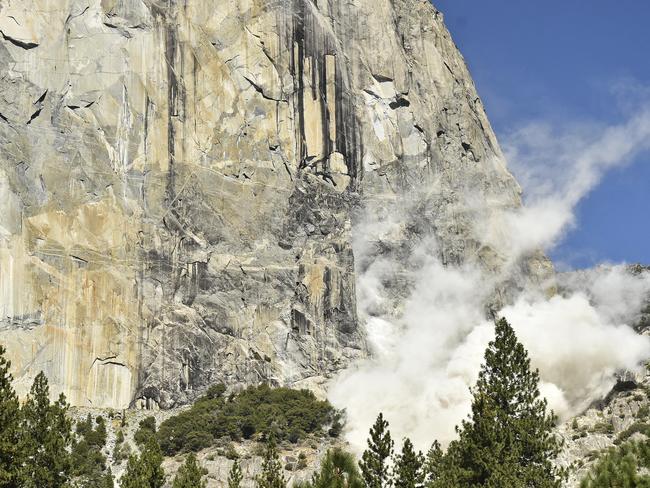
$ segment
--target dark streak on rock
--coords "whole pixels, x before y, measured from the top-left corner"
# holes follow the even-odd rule
[[[404,107],[409,107],[410,103],[408,99],[404,98],[405,97],[398,96],[395,101],[393,101],[389,103],[389,107],[394,110]]]
[[[38,117],[42,111],[42,108],[39,108],[32,114],[30,118],[27,122],[26,125],[30,125],[32,121]]]
[[[45,90],[41,96],[32,104],[35,105],[39,104],[43,102],[48,92],[48,90]]]
[[[373,73],[372,75],[375,80],[380,83],[388,82],[392,82],[393,80],[392,78],[382,75]]]
[[[23,41],[20,40],[7,35],[2,31],[0,31],[1,36],[2,35],[3,39],[23,49],[27,50],[32,49],[36,47],[40,44],[36,43]]]
[[[179,44],[176,20],[173,14],[175,6],[175,1],[169,1],[167,7],[152,4],[152,13],[160,24],[163,31],[164,41],[164,49],[167,79],[167,104],[168,108],[167,127],[168,157],[168,171],[166,187],[166,197],[167,205],[172,206],[175,201],[175,174],[176,152],[176,132],[174,120],[183,115],[184,101],[182,84],[177,73],[177,59],[181,58],[182,65],[182,53],[179,49]]]
[[[101,365],[115,365],[123,367],[127,366],[123,363],[118,361],[114,361],[117,357],[117,355],[111,355],[103,358],[101,357],[95,357],[95,358],[92,363],[90,368],[91,370],[98,361]]]
[[[89,10],[89,6],[87,6],[78,14],[71,14],[73,13],[68,14],[68,15],[64,23],[64,27],[65,25],[66,27],[70,20],[79,17],[83,15]]]
[[[124,37],[128,39],[132,38],[132,36],[130,32],[126,29],[114,24],[107,22],[103,22],[103,26],[104,25],[109,28],[116,30]]]
[[[355,191],[358,187],[362,166],[363,146],[354,108],[353,97],[348,89],[349,68],[336,54],[336,40],[330,32],[321,26],[312,11],[313,6],[305,0],[293,0],[292,19],[288,26],[287,49],[291,54],[290,66],[295,85],[297,89],[294,94],[295,117],[298,122],[298,143],[299,169],[305,169],[307,161],[307,150],[305,130],[305,109],[304,105],[305,89],[305,59],[309,59],[311,67],[311,96],[314,101],[320,98],[322,120],[321,121],[324,158],[335,151],[343,155],[351,181],[350,190]],[[327,82],[328,77],[326,61],[328,56],[334,56],[335,62],[334,84],[335,88],[335,114],[328,113]],[[336,140],[330,140],[329,130],[330,119],[335,117]],[[330,170],[325,166],[325,173]],[[326,158],[323,165],[327,165]]]
[[[263,98],[271,101],[282,102],[286,102],[286,100],[282,99],[277,99],[270,96],[265,93],[262,87],[253,81],[249,78],[245,76],[243,76],[246,81],[252,86],[254,90],[260,94]]]

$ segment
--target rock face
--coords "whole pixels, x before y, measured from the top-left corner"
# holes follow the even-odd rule
[[[357,210],[363,208],[381,219],[396,201],[408,216],[397,248],[426,235],[435,234],[443,261],[456,264],[471,259],[497,272],[502,257],[483,243],[472,223],[476,211],[497,222],[501,211],[520,206],[519,188],[505,167],[498,145],[465,65],[443,23],[442,15],[426,0],[6,0],[0,4],[0,192],[0,341],[7,345],[20,392],[25,392],[38,370],[45,370],[55,391],[63,391],[74,405],[168,407],[188,402],[212,382],[253,383],[263,380],[295,386],[315,386],[366,352],[363,329],[357,317],[352,231],[359,226]],[[544,256],[535,256],[522,263],[528,277],[541,278],[550,271]]]
[[[558,427],[557,432],[564,441],[564,446],[557,461],[559,465],[569,469],[569,476],[564,486],[568,488],[577,488],[599,459],[610,450],[625,443],[647,439],[647,434],[650,430],[650,365],[646,365],[646,371],[634,374],[628,372],[619,376],[617,384],[607,396],[570,421]]]

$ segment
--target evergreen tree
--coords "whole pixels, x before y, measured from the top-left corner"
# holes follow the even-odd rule
[[[410,439],[406,438],[403,444],[402,452],[396,456],[394,472],[394,484],[395,488],[420,488],[424,486],[425,478],[425,472],[424,468],[425,460],[422,452],[416,452]]]
[[[363,479],[358,469],[354,456],[338,448],[329,449],[322,462],[320,471],[314,473],[311,482],[301,484],[303,488],[364,488],[365,484]]]
[[[120,488],[161,488],[165,481],[164,472],[162,466],[163,457],[159,446],[154,438],[150,438],[142,448],[140,456],[130,455],[125,472],[120,480]]]
[[[364,452],[361,460],[359,464],[367,488],[388,488],[392,483],[388,462],[393,453],[393,448],[394,444],[388,429],[388,422],[383,418],[383,414],[380,413],[374,425],[370,430],[370,437],[367,442],[368,447]]]
[[[649,472],[650,464],[650,440],[646,439],[639,442],[627,442],[617,447],[611,448],[601,456],[581,482],[580,488],[650,488],[650,476]]]
[[[76,431],[78,438],[74,440],[71,452],[73,468],[72,472],[75,479],[74,488],[113,488],[113,476],[107,466],[106,459],[102,451],[106,443],[107,435],[104,417],[99,416],[94,423],[89,413],[87,419],[76,424]]]
[[[282,471],[282,467],[279,458],[274,439],[268,440],[263,461],[261,474],[256,477],[256,488],[286,488],[286,483]]]
[[[156,437],[156,421],[153,416],[149,416],[139,422],[139,426],[138,430],[134,433],[134,440],[138,446],[142,446],[146,445],[151,438]]]
[[[439,442],[436,440],[432,445],[426,456],[423,469],[425,478],[425,485],[430,486],[438,480],[441,474],[443,459],[444,455]]]
[[[148,488],[148,485],[145,479],[144,470],[140,462],[139,455],[131,454],[128,459],[126,468],[119,482],[121,488]]]
[[[207,483],[204,479],[202,482],[202,478],[208,471],[200,466],[194,453],[190,453],[186,458],[184,465],[180,467],[174,479],[172,488],[206,488]]]
[[[14,488],[18,486],[18,468],[23,462],[22,454],[19,449],[18,438],[20,423],[20,411],[18,399],[12,385],[13,378],[10,372],[11,363],[4,356],[6,349],[0,344],[0,488]]]
[[[502,487],[551,488],[560,487],[565,472],[553,466],[553,460],[559,452],[561,445],[552,432],[555,420],[552,413],[547,413],[547,401],[540,398],[538,371],[531,371],[529,358],[525,349],[518,341],[512,328],[504,318],[496,323],[496,337],[488,346],[476,386],[472,389],[473,401],[470,417],[458,429],[459,439],[451,443],[443,461],[443,468],[436,486]]]
[[[239,461],[236,458],[229,473],[228,480],[228,488],[240,488],[243,477]]]
[[[57,488],[65,486],[71,478],[72,464],[69,450],[72,440],[71,423],[67,415],[69,407],[63,394],[51,405],[49,398],[49,389],[47,377],[41,372],[36,377],[22,409],[21,435],[20,448],[25,456],[20,475],[21,488]]]

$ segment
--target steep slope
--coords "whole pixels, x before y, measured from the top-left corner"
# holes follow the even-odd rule
[[[235,384],[267,380],[281,384],[314,387],[367,351],[357,313],[352,233],[369,214],[382,220],[398,206],[407,215],[401,232],[383,251],[407,258],[411,242],[434,234],[445,263],[473,261],[498,274],[504,258],[486,244],[472,223],[477,212],[498,227],[502,211],[520,206],[519,188],[508,171],[463,60],[443,24],[442,15],[426,0],[238,0],[7,0],[0,5],[0,191],[5,206],[0,219],[0,341],[7,344],[22,393],[38,370],[45,370],[55,391],[63,391],[74,405],[168,407],[188,402],[213,381]],[[504,276],[503,291],[522,285],[518,280],[543,281],[553,270],[541,254],[517,264],[517,277]],[[410,284],[396,280],[396,301]]]

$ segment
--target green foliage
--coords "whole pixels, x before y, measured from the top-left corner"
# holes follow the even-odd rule
[[[21,486],[25,488],[40,488],[44,487],[53,488],[64,487],[71,478],[72,468],[71,456],[69,450],[72,440],[72,434],[71,423],[67,415],[69,407],[62,394],[56,402],[51,404],[49,398],[49,388],[47,379],[42,372],[36,376],[29,395],[22,408],[21,435],[19,446],[23,460],[21,468]]]
[[[36,377],[30,391],[21,409],[12,385],[12,378],[9,372],[10,363],[4,359],[5,348],[0,345],[0,488],[113,488],[113,478],[106,466],[106,460],[101,451],[106,441],[106,427],[103,417],[98,417],[95,422],[89,415],[85,420],[78,422],[74,434],[68,414],[69,406],[62,394],[56,402],[51,403],[48,381],[42,371]]]
[[[17,486],[18,478],[18,469],[22,458],[18,445],[20,422],[20,412],[18,400],[12,385],[13,378],[9,371],[11,363],[4,358],[5,348],[0,344],[0,487],[5,488],[11,488]]]
[[[496,337],[488,346],[476,386],[472,389],[473,399],[470,417],[458,428],[459,438],[451,443],[443,460],[435,487],[499,487],[503,486],[541,488],[560,488],[565,472],[555,467],[552,462],[559,452],[561,444],[552,432],[555,420],[554,415],[547,413],[547,403],[539,394],[539,373],[531,370],[528,355],[524,347],[518,342],[514,331],[504,318],[496,323]]]
[[[388,428],[389,424],[383,417],[381,412],[370,431],[370,437],[367,442],[368,447],[364,452],[361,460],[359,464],[367,488],[384,488],[392,484],[388,462],[393,453],[393,449],[394,443],[392,439]]]
[[[401,453],[395,457],[394,468],[394,484],[395,488],[420,488],[424,486],[426,474],[424,469],[425,459],[421,452],[416,452],[410,439],[406,438],[404,442]]]
[[[636,414],[636,417],[640,419],[644,419],[648,417],[650,417],[650,407],[647,405],[642,405],[644,406],[640,407]]]
[[[632,435],[636,433],[640,433],[646,436],[646,437],[650,437],[650,425],[640,422],[636,422],[630,426],[626,429],[620,433],[615,441],[615,444],[620,444],[624,442],[629,439]]]
[[[166,420],[160,426],[157,436],[163,452],[168,455],[199,450],[214,445],[217,439],[228,437],[234,441],[256,437],[264,440],[272,436],[276,439],[296,442],[310,434],[323,435],[323,428],[331,424],[332,435],[338,435],[340,428],[335,422],[342,422],[335,409],[327,402],[316,399],[312,392],[305,390],[294,390],[287,388],[272,388],[266,385],[251,387],[229,398],[224,398],[223,394],[225,390],[221,384],[211,388],[205,396],[196,401],[190,409]]]
[[[275,443],[271,438],[267,443],[262,466],[262,471],[256,478],[256,488],[286,488],[286,482],[283,475],[278,453],[276,447]]]
[[[118,463],[126,459],[128,459],[131,454],[131,446],[127,443],[121,442],[116,444],[113,453],[113,460]]]
[[[229,442],[223,447],[217,450],[217,454],[226,458],[230,460],[234,460],[239,458],[239,455],[236,450],[233,444]]]
[[[438,482],[441,477],[441,470],[444,469],[443,463],[444,455],[439,442],[436,439],[433,443],[426,456],[423,468],[425,479],[425,486],[430,486]]]
[[[107,433],[104,419],[100,415],[96,420],[96,427],[89,413],[85,421],[78,422],[76,426],[77,439],[73,441],[71,452],[71,459],[73,468],[72,473],[75,479],[74,486],[78,488],[113,488],[113,477],[106,464],[106,457],[101,453],[106,441]]]
[[[311,482],[301,483],[298,488],[365,488],[365,483],[358,469],[356,461],[353,455],[344,451],[339,448],[335,448],[329,450],[323,459],[320,471],[314,473]]]
[[[140,421],[138,430],[135,432],[134,437],[135,442],[140,446],[146,444],[151,438],[155,438],[156,434],[156,419],[152,416],[150,416]]]
[[[186,458],[184,465],[180,467],[174,479],[172,488],[205,488],[207,485],[207,481],[202,481],[202,477],[207,474],[207,470],[200,466],[194,453],[190,453]]]
[[[164,472],[162,468],[162,463],[163,457],[159,447],[154,437],[150,437],[143,447],[140,456],[130,455],[125,472],[120,480],[120,488],[161,488],[165,480]]]
[[[611,422],[607,422],[603,421],[596,424],[595,424],[591,430],[592,433],[611,434],[614,432],[614,428]]]
[[[343,429],[344,425],[344,412],[334,410],[332,416],[332,421],[329,431],[328,429],[328,434],[332,437],[339,437]]]
[[[228,488],[240,488],[243,477],[240,464],[238,460],[235,460],[233,464],[229,473],[228,480]]]
[[[637,474],[641,468],[650,469],[650,441],[646,441],[634,443],[630,442],[624,444],[617,448],[613,448],[603,455],[589,473],[582,481],[580,488],[650,488],[650,476]]]

